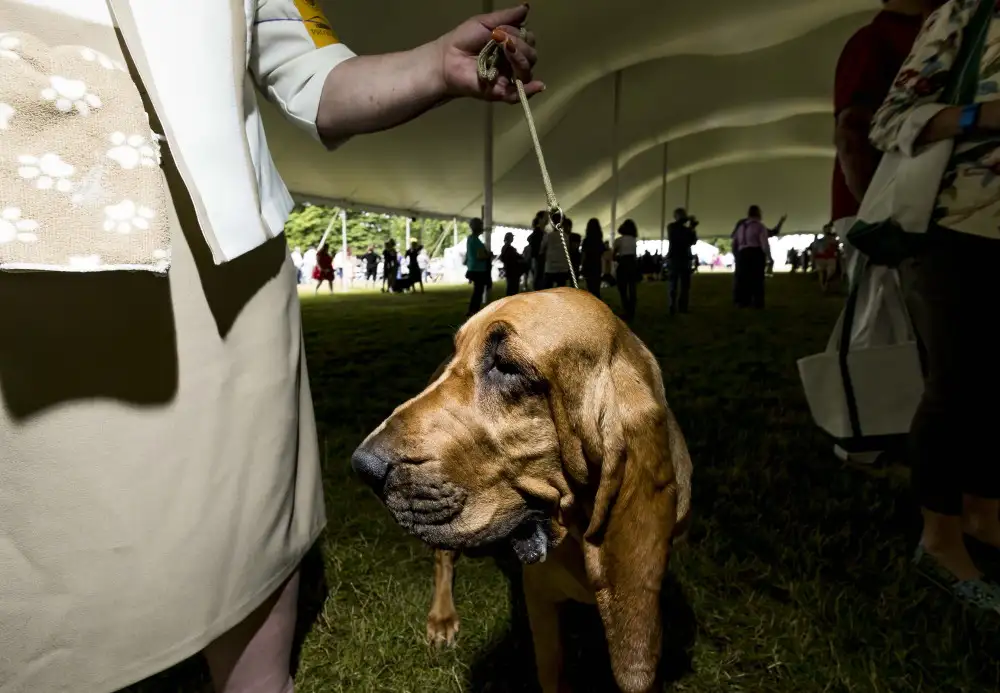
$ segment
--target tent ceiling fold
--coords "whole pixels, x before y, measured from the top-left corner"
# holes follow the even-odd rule
[[[836,60],[845,41],[879,9],[876,0],[620,0],[614,3],[549,0],[534,4],[529,23],[539,36],[540,76],[550,88],[531,102],[556,191],[566,211],[580,223],[593,216],[608,224],[611,204],[612,88],[614,71],[622,69],[621,170],[619,217],[634,217],[644,237],[658,237],[662,145],[669,142],[668,205],[683,205],[685,175],[692,175],[692,211],[702,219],[702,235],[726,235],[749,204],[759,204],[775,218],[787,210],[793,228],[817,229],[828,220],[832,146],[832,86]],[[468,217],[478,215],[482,201],[484,124],[482,104],[455,101],[399,129],[354,139],[329,155],[265,106],[268,137],[279,169],[299,199],[336,200],[409,214]],[[478,10],[479,1],[439,0],[427,4],[396,0],[324,0],[326,14],[344,41],[360,54],[398,50],[432,38]],[[545,203],[539,173],[520,108],[498,106],[495,113],[494,216],[497,224],[524,226]]]

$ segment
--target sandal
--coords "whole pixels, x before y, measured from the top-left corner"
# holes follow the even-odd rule
[[[986,577],[969,580],[960,580],[938,563],[936,559],[927,552],[922,545],[918,545],[913,561],[915,566],[919,572],[939,587],[947,591],[965,605],[986,611],[991,611],[1000,614],[1000,585]]]

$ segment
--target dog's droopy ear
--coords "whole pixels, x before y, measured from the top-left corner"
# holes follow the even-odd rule
[[[619,687],[626,693],[644,693],[654,686],[661,651],[662,627],[659,599],[678,511],[678,485],[671,458],[671,415],[666,405],[659,368],[651,354],[631,333],[623,334],[612,360],[600,418],[602,460],[599,482],[584,545],[586,570],[595,592],[606,634],[613,671]]]

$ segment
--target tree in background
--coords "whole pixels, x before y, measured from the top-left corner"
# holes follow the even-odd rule
[[[332,221],[332,227],[327,241],[332,249],[339,249],[342,241],[341,208],[318,205],[298,205],[291,213],[285,227],[285,234],[289,248],[300,247],[303,251],[311,247],[316,247]],[[380,250],[389,238],[394,238],[399,249],[404,249],[406,230],[406,217],[348,209],[347,214],[347,242],[354,254],[363,254],[370,244]],[[428,252],[436,256],[442,255],[444,249],[452,245],[452,222],[443,220],[419,218],[411,222],[411,238],[419,241]],[[467,222],[459,221],[459,238],[463,240],[470,234]]]

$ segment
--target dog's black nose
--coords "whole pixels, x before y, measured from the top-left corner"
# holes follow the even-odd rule
[[[389,469],[389,464],[386,459],[363,445],[352,454],[352,467],[377,493],[381,494]]]

